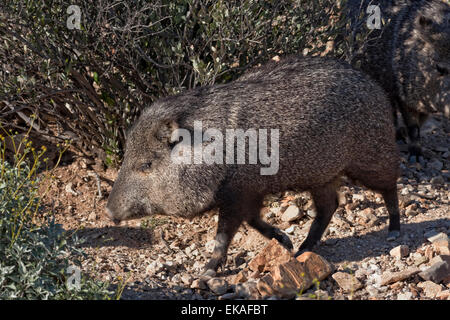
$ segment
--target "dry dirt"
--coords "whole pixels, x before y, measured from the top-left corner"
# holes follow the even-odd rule
[[[217,295],[206,289],[191,288],[210,252],[215,231],[217,218],[216,212],[212,211],[191,221],[161,216],[151,217],[114,226],[104,215],[105,203],[118,171],[110,169],[106,170],[90,165],[87,159],[75,156],[55,170],[55,178],[45,199],[46,210],[54,213],[57,222],[70,233],[76,231],[85,241],[83,246],[88,258],[83,263],[84,270],[96,278],[116,282],[121,278],[128,279],[122,299],[215,299],[238,298],[233,292],[234,286],[229,283],[226,295]],[[336,269],[354,274],[363,285],[361,289],[351,292],[344,292],[330,276],[305,294],[334,299],[434,299],[419,286],[423,280],[416,276],[387,286],[379,286],[376,281],[383,273],[401,271],[412,265],[424,266],[431,257],[426,235],[432,232],[442,232],[450,234],[450,196],[449,192],[450,146],[450,122],[440,116],[433,116],[424,128],[423,137],[425,148],[425,159],[418,163],[407,162],[407,154],[403,152],[402,175],[398,182],[401,212],[402,234],[396,241],[387,241],[387,214],[380,195],[360,187],[355,187],[344,181],[340,206],[325,235],[315,251],[334,265]],[[306,236],[314,211],[307,193],[290,192],[269,196],[262,211],[264,219],[286,231],[297,248]],[[230,248],[227,266],[217,275],[227,280],[245,268],[248,262],[269,242],[248,226],[242,225]],[[304,215],[291,223],[281,221],[283,206],[296,205]],[[391,249],[402,244],[408,246],[410,254],[400,260],[388,255]],[[439,284],[442,291],[449,290],[450,284]],[[416,261],[424,256],[422,264]],[[102,196],[98,197],[99,184]]]

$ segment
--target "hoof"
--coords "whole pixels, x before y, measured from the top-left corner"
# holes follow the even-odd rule
[[[284,233],[279,230],[276,231],[277,237],[277,239],[283,247],[290,251],[293,249],[293,245],[289,237]]]
[[[313,251],[311,247],[305,246],[302,244],[297,252],[294,256],[295,257],[297,257],[306,252],[311,252]]]
[[[396,230],[393,230],[388,232],[387,241],[393,241],[397,239],[400,235],[400,231]]]
[[[212,272],[214,272],[214,276],[219,267],[223,272],[224,266],[226,263],[226,257],[222,257],[224,258],[211,258],[209,262],[205,265],[203,274],[212,274]]]
[[[411,163],[416,163],[414,162],[422,163],[424,162],[423,157],[423,155],[421,147],[417,145],[413,145],[408,147],[409,155],[409,159],[407,160]]]
[[[204,271],[201,275],[201,277],[211,278],[216,276],[216,271],[215,271],[212,269],[206,269],[206,267]]]
[[[402,141],[406,143],[408,135],[407,129],[405,127],[401,127],[396,130],[396,140],[398,141]]]

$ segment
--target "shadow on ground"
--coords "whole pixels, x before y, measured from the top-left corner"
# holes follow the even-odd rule
[[[368,257],[373,257],[378,256],[401,244],[405,244],[409,246],[411,252],[416,250],[425,240],[424,233],[433,229],[440,228],[450,228],[450,219],[443,218],[439,219],[414,223],[404,223],[401,227],[401,236],[394,241],[387,241],[387,227],[378,231],[374,231],[359,235],[358,234],[350,236],[338,238],[328,238],[326,242],[322,241],[319,245],[317,245],[314,251],[333,263],[338,263],[344,261],[359,261]],[[87,240],[82,246],[87,247],[125,246],[131,248],[143,248],[150,247],[156,239],[151,229],[132,227],[111,226],[113,227],[93,228],[87,228],[77,231],[78,236]],[[77,230],[66,230],[71,233]],[[336,252],[340,252],[339,256]]]

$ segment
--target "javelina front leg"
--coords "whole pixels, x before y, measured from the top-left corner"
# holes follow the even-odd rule
[[[219,217],[216,236],[215,238],[216,242],[210,261],[206,265],[204,269],[205,272],[209,270],[216,271],[219,266],[225,265],[227,257],[227,251],[230,243],[242,222],[243,220],[242,215],[237,214],[236,210],[233,208],[226,207],[228,208],[220,208],[218,217]]]
[[[291,250],[293,249],[293,245],[291,241],[287,235],[282,232],[278,228],[274,227],[269,224],[265,222],[259,217],[254,217],[248,221],[249,225],[257,230],[264,236],[269,239],[275,238],[281,245],[283,245],[286,249]]]
[[[316,189],[311,191],[311,193],[317,212],[316,216],[312,224],[307,237],[300,247],[298,251],[295,255],[297,258],[300,254],[305,251],[311,251],[316,243],[321,239],[322,235],[327,227],[335,211],[338,206],[338,199],[336,191],[334,184],[329,184],[320,189]]]

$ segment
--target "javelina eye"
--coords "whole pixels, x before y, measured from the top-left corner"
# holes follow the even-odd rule
[[[436,64],[436,68],[438,72],[439,72],[441,76],[445,76],[449,75],[449,70],[447,68],[439,66],[440,65]]]
[[[139,167],[139,170],[143,172],[147,171],[151,168],[152,162],[147,162],[143,164]]]

